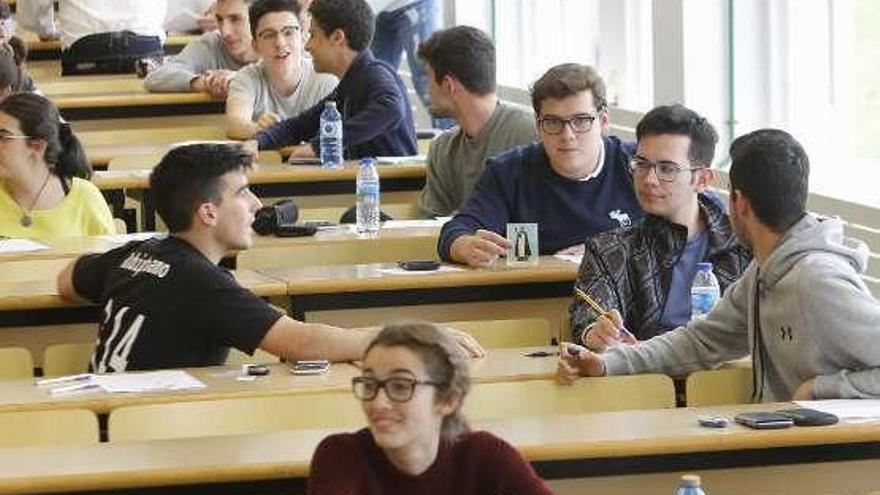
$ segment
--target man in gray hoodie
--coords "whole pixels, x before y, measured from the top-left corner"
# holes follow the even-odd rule
[[[862,241],[845,238],[840,220],[818,218],[805,212],[810,162],[799,142],[781,130],[763,129],[741,137],[731,145],[730,194],[729,210],[732,226],[741,242],[753,251],[754,259],[740,280],[732,285],[707,317],[635,345],[617,345],[598,355],[574,344],[563,343],[556,379],[562,383],[571,383],[579,377],[644,373],[684,374],[752,354],[753,371],[753,398],[754,402],[846,398],[880,398],[880,304],[871,295],[860,275],[867,266],[868,250]]]

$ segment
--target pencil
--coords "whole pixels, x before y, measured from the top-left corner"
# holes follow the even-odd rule
[[[588,294],[577,287],[574,287],[575,295],[588,304],[593,311],[600,317],[605,317],[612,321],[614,321],[611,317],[608,311],[603,308],[591,297]],[[622,325],[618,326],[621,336],[625,334],[635,339],[635,336]]]

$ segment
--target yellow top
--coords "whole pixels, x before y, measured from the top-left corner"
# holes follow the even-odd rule
[[[78,178],[73,178],[69,192],[63,200],[53,208],[42,210],[35,209],[29,213],[33,223],[26,228],[21,222],[25,210],[15,201],[4,187],[0,186],[0,236],[21,238],[44,239],[66,237],[114,234],[113,218],[109,208],[100,191],[89,181]]]

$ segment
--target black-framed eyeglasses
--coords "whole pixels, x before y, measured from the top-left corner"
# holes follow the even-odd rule
[[[296,36],[300,35],[301,30],[300,26],[289,25],[282,28],[280,31],[272,29],[267,29],[262,31],[257,34],[258,39],[265,42],[272,42],[276,41],[279,35],[286,39],[292,39]]]
[[[420,385],[437,386],[441,386],[442,383],[431,381],[399,376],[395,376],[382,380],[366,376],[352,378],[352,389],[355,397],[362,401],[370,401],[376,398],[380,389],[384,389],[385,393],[389,400],[396,402],[406,402],[412,399],[416,386]]]
[[[556,135],[561,133],[565,125],[569,125],[572,131],[576,133],[585,133],[590,131],[594,122],[598,117],[597,115],[583,114],[578,114],[568,119],[564,119],[559,117],[551,116],[540,117],[537,121],[540,128],[543,132],[552,135]]]
[[[654,170],[659,181],[670,182],[674,181],[680,172],[691,172],[706,167],[689,167],[683,166],[671,161],[660,161],[654,162],[642,157],[637,156],[630,161],[630,167],[634,175],[641,177],[647,176],[650,171]]]

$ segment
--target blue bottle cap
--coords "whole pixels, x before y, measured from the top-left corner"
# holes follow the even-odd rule
[[[699,262],[697,266],[699,271],[712,271],[713,267],[712,263],[710,262]]]

